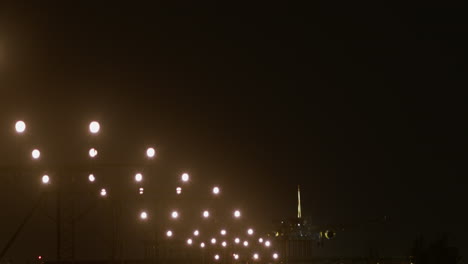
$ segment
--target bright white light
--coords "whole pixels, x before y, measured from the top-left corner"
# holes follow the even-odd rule
[[[178,218],[179,215],[177,211],[173,211],[171,214],[171,217],[174,219]]]
[[[248,241],[244,241],[243,244],[246,248],[249,244]]]
[[[89,156],[92,158],[96,157],[98,153],[98,152],[95,148],[91,148],[89,151]]]
[[[204,248],[205,247],[205,243],[202,242],[200,245],[201,248]]]
[[[95,180],[95,176],[93,174],[89,174],[88,179],[90,182],[94,182]]]
[[[222,229],[220,232],[220,234],[224,236],[224,234],[225,236],[227,232],[226,231],[226,230]]]
[[[187,182],[189,179],[189,174],[185,173],[183,173],[181,177],[181,178],[183,182]]]
[[[238,210],[237,209],[234,213],[234,217],[237,218],[239,218],[241,215],[240,211]]]
[[[169,230],[166,232],[166,236],[168,237],[172,237],[173,234],[171,230]]]
[[[35,159],[39,159],[39,158],[41,154],[39,150],[38,149],[34,149],[32,152],[32,158]]]
[[[25,131],[26,127],[26,125],[24,121],[17,121],[15,125],[15,129],[17,133],[23,133]]]
[[[227,246],[227,242],[225,241],[223,241],[222,244],[223,247],[226,247]]]
[[[181,194],[182,190],[182,188],[181,187],[177,187],[176,189],[176,193],[179,194]]]
[[[216,244],[216,239],[214,238],[212,238],[211,241],[212,244]]]
[[[259,255],[256,253],[253,254],[253,259],[258,260],[259,259]]]
[[[148,158],[152,158],[154,157],[156,153],[154,148],[151,147],[146,150],[146,154]]]
[[[237,254],[233,254],[235,260],[236,258],[236,261],[239,257],[239,255]]]
[[[235,238],[235,240],[234,240],[236,244],[239,244],[240,243],[240,239],[239,238]]]
[[[259,238],[258,242],[259,240],[259,243],[263,243],[263,238]]]
[[[188,246],[189,245],[192,245],[193,242],[191,238],[190,237],[187,241]]]
[[[270,241],[266,240],[268,241],[264,241],[266,242],[264,243],[266,247],[270,247],[271,244]]]
[[[206,218],[210,217],[209,216],[209,213],[206,209],[203,213],[203,217]]]
[[[215,186],[213,189],[213,194],[218,195],[220,191],[219,187]]]
[[[140,173],[136,173],[138,174],[135,174],[135,181],[140,182],[142,181],[143,177],[144,176]]]
[[[107,195],[106,189],[102,188],[104,189],[101,189],[100,195],[104,197]]]
[[[50,179],[51,178],[47,175],[43,175],[42,178],[42,183],[46,184],[49,183]]]
[[[279,257],[277,253],[274,253],[273,255],[273,259],[278,259],[278,257]]]
[[[247,231],[248,235],[253,235],[254,232],[252,228],[249,228]]]
[[[215,260],[219,260],[220,256],[217,254],[214,256]]]
[[[141,211],[140,218],[144,220],[147,219],[148,216],[146,212],[142,212]]]
[[[144,193],[144,189],[145,188],[141,187],[139,189],[139,194],[143,194]]]
[[[89,126],[89,131],[94,134],[98,133],[100,129],[100,124],[96,121],[92,121]]]
[[[196,230],[193,232],[194,236],[198,236],[199,235],[199,231],[197,230]]]

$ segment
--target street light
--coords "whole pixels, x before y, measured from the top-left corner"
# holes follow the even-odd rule
[[[141,182],[143,177],[141,173],[137,173],[136,175],[135,173],[135,181],[137,182]]]
[[[95,180],[95,176],[93,174],[89,174],[88,179],[90,182],[94,182]]]
[[[189,179],[189,174],[185,173],[183,173],[181,177],[181,178],[183,182],[187,182]]]
[[[15,125],[15,129],[17,133],[21,133],[20,134],[24,132],[26,128],[26,126],[25,122],[20,120],[21,121],[17,121]]]
[[[237,218],[239,218],[241,215],[240,211],[238,210],[237,209],[234,213],[234,217]]]
[[[95,148],[91,148],[89,151],[89,156],[92,158],[96,157],[98,153],[98,152]]]
[[[178,218],[179,215],[177,211],[173,211],[171,214],[171,217],[174,219]]]
[[[99,132],[100,128],[100,124],[96,121],[92,121],[89,125],[89,131],[93,134],[95,134]]]
[[[41,154],[39,150],[38,149],[34,149],[31,153],[33,159],[39,159]]]
[[[146,154],[148,158],[153,158],[155,156],[156,152],[154,148],[151,147],[146,150]]]
[[[203,213],[203,217],[206,218],[210,217],[209,216],[209,211],[205,210]]]
[[[50,177],[47,175],[43,175],[42,178],[42,183],[44,184],[48,184],[50,180]]]
[[[142,213],[141,211],[140,217],[142,220],[146,220],[148,216],[146,212],[144,210]]]

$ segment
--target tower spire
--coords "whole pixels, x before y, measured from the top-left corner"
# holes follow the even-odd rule
[[[298,211],[297,218],[300,219],[301,217],[301,208],[300,193],[300,187],[298,184]]]

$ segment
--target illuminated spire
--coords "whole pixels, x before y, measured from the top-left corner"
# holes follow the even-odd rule
[[[299,220],[301,217],[301,208],[300,193],[300,187],[298,184],[298,214],[297,216]]]

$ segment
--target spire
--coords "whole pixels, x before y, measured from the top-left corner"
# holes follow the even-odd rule
[[[297,216],[299,220],[301,217],[301,208],[300,193],[300,187],[298,184],[298,214]]]

